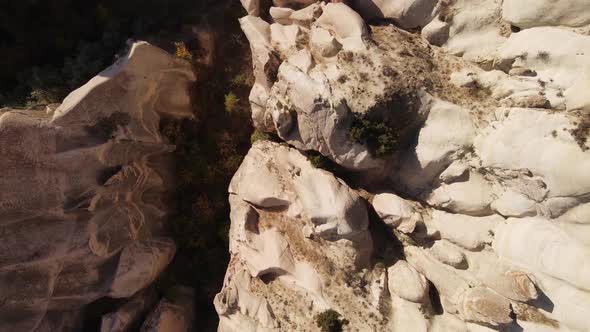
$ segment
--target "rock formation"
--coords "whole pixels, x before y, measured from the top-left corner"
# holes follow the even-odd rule
[[[344,331],[589,331],[590,308],[590,142],[590,9],[586,0],[240,0],[248,14],[238,21],[250,43],[255,81],[249,97],[255,127],[279,139],[255,141],[229,185],[230,218],[229,243],[230,260],[223,286],[214,300],[220,332],[277,331],[317,331],[320,314],[338,312]],[[99,318],[100,332],[140,331],[177,332],[195,329],[195,289],[174,286],[174,298],[159,298],[151,285],[173,259],[177,245],[164,233],[164,221],[170,210],[168,199],[173,181],[169,154],[174,148],[159,132],[160,119],[192,117],[189,87],[196,79],[190,64],[144,42],[136,42],[115,64],[69,95],[59,106],[48,106],[47,112],[0,108],[0,331],[79,331],[91,305],[106,299],[117,304]],[[214,64],[212,51],[203,55],[203,63]],[[203,33],[203,44],[212,44]]]
[[[242,1],[249,14],[240,21],[252,48],[256,83],[250,96],[253,121],[259,130],[277,133],[284,143],[260,142],[254,144],[231,183],[229,197],[231,204],[230,260],[224,285],[215,302],[220,319],[219,331],[316,331],[315,315],[332,308],[346,319],[345,331],[587,331],[590,312],[590,193],[588,125],[590,74],[590,9],[584,1],[353,0],[341,2],[273,1],[271,8],[258,1]],[[386,130],[365,141],[354,140],[350,130],[360,121],[383,124],[395,131],[396,149],[376,149],[371,143],[384,144]],[[305,157],[314,150],[346,170],[342,179],[315,167]]]
[[[116,317],[106,318],[101,331],[124,331],[130,323],[153,304],[148,295],[138,292],[150,285],[171,260],[175,252],[175,243],[162,235],[162,222],[168,211],[165,200],[171,181],[168,153],[175,148],[164,141],[159,132],[159,118],[164,117],[192,117],[188,88],[195,77],[189,64],[145,42],[131,44],[128,53],[85,85],[72,92],[57,109],[50,109],[46,112],[2,109],[0,115],[0,222],[0,331],[66,331],[79,329],[80,313],[86,305],[102,297],[130,298],[131,307],[123,307]]]

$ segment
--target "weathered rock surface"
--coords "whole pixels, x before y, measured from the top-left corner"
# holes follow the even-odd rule
[[[278,39],[264,53],[278,53],[277,74],[254,104],[254,120],[259,129],[276,132],[290,147],[269,142],[255,143],[229,188],[232,205],[231,262],[217,304],[221,331],[271,331],[314,330],[310,317],[329,308],[338,311],[348,322],[347,331],[587,331],[590,308],[589,262],[590,252],[590,194],[587,120],[590,63],[587,44],[590,9],[584,1],[421,1],[358,0],[331,4],[306,2],[290,8],[283,2],[270,10],[271,16],[285,31],[298,29],[298,41],[285,48]],[[368,145],[351,141],[348,128],[358,118],[382,123],[399,131],[399,148],[387,156],[377,156]],[[298,151],[316,150],[350,172],[345,177],[355,189],[323,170],[313,169]],[[294,13],[308,10],[306,19],[292,20]],[[401,29],[421,30],[421,37]],[[354,203],[362,196],[367,207]],[[366,24],[384,18],[378,26]]]
[[[69,95],[58,108],[48,115],[33,111],[3,110],[0,114],[0,217],[0,331],[69,331],[80,327],[74,323],[85,305],[103,297],[126,298],[131,297],[150,284],[171,260],[175,250],[174,242],[161,236],[162,222],[168,208],[163,203],[164,196],[170,188],[166,154],[175,148],[164,142],[158,128],[160,117],[191,117],[188,87],[195,78],[190,65],[145,42],[131,44],[129,53],[112,66]],[[102,329],[108,331],[122,331],[115,326],[127,325],[134,309],[122,309],[121,315]]]

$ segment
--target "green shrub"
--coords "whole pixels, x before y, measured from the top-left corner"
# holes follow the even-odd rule
[[[308,161],[312,164],[313,167],[328,170],[333,172],[333,168],[334,164],[331,160],[320,153],[316,151],[308,151],[307,153],[307,157]]]
[[[259,140],[270,140],[271,138],[269,134],[261,131],[257,129],[255,129],[251,136],[251,144],[255,144],[253,143]]]
[[[193,57],[193,55],[189,50],[184,42],[174,42],[175,48],[175,56],[184,59],[188,61],[192,61]]]
[[[240,100],[234,92],[229,92],[229,93],[225,95],[224,106],[225,104],[225,110],[230,113],[235,111],[239,109],[239,102]]]
[[[241,87],[245,86],[246,87],[250,87],[253,85],[254,81],[254,77],[251,73],[247,73],[241,72],[237,74],[231,79],[231,82],[232,86],[237,87]]]
[[[348,137],[351,142],[366,145],[372,155],[379,158],[387,157],[397,150],[399,136],[395,129],[392,128],[381,122],[372,121],[365,119],[359,119],[355,118],[348,131]]]
[[[341,320],[340,317],[341,315],[333,309],[329,309],[321,313],[316,316],[316,325],[320,328],[322,332],[341,332],[343,325],[345,325],[349,322],[346,320]]]

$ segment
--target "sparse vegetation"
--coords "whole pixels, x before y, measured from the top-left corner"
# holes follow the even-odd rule
[[[93,0],[79,1],[73,0],[43,1],[2,0],[0,4],[0,30],[2,34],[0,70],[0,106],[20,107],[60,102],[70,91],[85,83],[92,77],[114,62],[117,54],[123,54],[127,46],[125,41],[132,39],[146,40],[174,53],[174,45],[171,41],[182,39],[182,35],[178,33],[184,25],[197,23],[204,12],[209,18],[213,11],[233,11],[231,19],[243,14],[234,10],[230,1],[210,0],[191,1],[187,0],[146,1],[140,0]],[[186,51],[191,50],[193,45],[186,44]]]
[[[389,156],[397,149],[399,136],[395,129],[389,127],[385,124],[381,122],[355,118],[350,127],[348,133],[348,137],[351,142],[366,145],[370,152],[372,154],[376,157],[381,158]]]
[[[537,54],[537,58],[543,62],[545,63],[549,61],[550,57],[550,54],[546,51],[539,51]]]
[[[341,332],[343,326],[348,324],[348,321],[344,319],[340,319],[341,315],[333,309],[329,309],[321,313],[316,316],[316,324],[322,332]]]
[[[253,144],[257,141],[262,140],[268,140],[274,142],[280,142],[282,141],[278,135],[276,133],[272,132],[271,133],[260,131],[259,129],[255,129],[252,134],[250,138],[251,144]]]
[[[234,112],[240,108],[239,104],[240,100],[234,92],[228,92],[224,97],[225,112]]]
[[[319,154],[315,155],[309,155],[307,156],[308,162],[309,160],[313,167],[318,168],[325,169],[327,166],[327,164],[323,156]]]
[[[574,138],[582,150],[583,151],[588,151],[587,143],[590,136],[590,115],[582,115],[578,123],[577,122],[577,127],[571,130],[571,133]]]
[[[175,56],[184,59],[188,61],[192,61],[193,57],[193,55],[188,49],[185,43],[183,42],[174,42],[175,48]]]

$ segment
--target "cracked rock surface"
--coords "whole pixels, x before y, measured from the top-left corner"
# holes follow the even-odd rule
[[[195,79],[191,65],[144,41],[131,44],[129,52],[114,64],[68,96],[58,108],[47,112],[0,109],[0,268],[0,331],[77,331],[84,306],[102,297],[122,299],[129,298],[131,305],[105,319],[102,331],[124,331],[132,320],[143,314],[143,307],[151,305],[150,296],[139,292],[150,285],[169,263],[177,248],[172,240],[162,236],[162,222],[168,211],[165,201],[170,181],[168,153],[174,148],[163,141],[158,128],[160,117],[192,117],[187,86]]]
[[[292,2],[274,1],[270,10],[254,1],[243,1],[250,14],[241,23],[252,46],[256,83],[250,96],[253,120],[259,130],[277,133],[284,143],[264,141],[254,144],[228,189],[232,207],[230,239],[231,260],[223,287],[215,302],[220,319],[219,331],[316,331],[315,315],[332,308],[348,321],[344,331],[587,331],[590,308],[590,151],[583,125],[588,123],[590,52],[588,41],[590,9],[581,1],[356,0],[324,2],[304,1]],[[386,155],[376,155],[369,145],[352,141],[349,131],[356,118],[378,121],[399,131],[399,148]],[[305,157],[312,149],[342,167],[338,174],[315,168]]]

